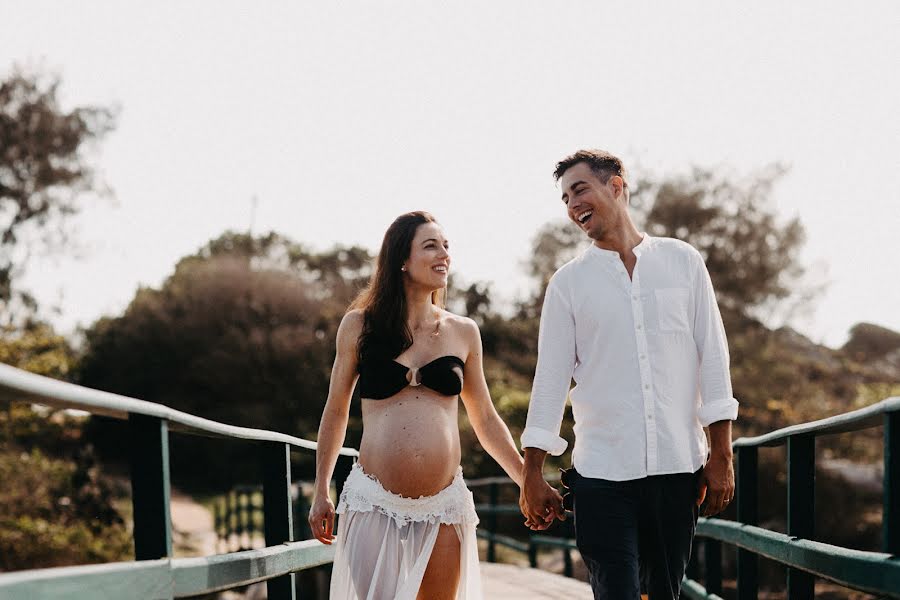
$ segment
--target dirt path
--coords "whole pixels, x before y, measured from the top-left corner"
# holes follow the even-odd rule
[[[194,501],[191,497],[173,489],[170,506],[173,529],[173,541],[174,553],[176,557],[209,556],[217,553],[213,516],[205,507]]]

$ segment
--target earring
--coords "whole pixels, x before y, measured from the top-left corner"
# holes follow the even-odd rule
[[[407,270],[406,266],[402,266],[401,269],[401,271],[406,272]]]

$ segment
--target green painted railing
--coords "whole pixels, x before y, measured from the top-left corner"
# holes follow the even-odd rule
[[[865,408],[820,420],[784,428],[758,437],[737,439],[733,444],[737,460],[736,492],[737,522],[701,518],[696,535],[703,540],[705,563],[704,587],[695,582],[684,591],[689,598],[706,598],[722,593],[721,542],[737,547],[737,591],[739,600],[756,599],[758,594],[758,556],[762,556],[787,566],[787,597],[791,600],[806,600],[814,597],[814,578],[819,577],[849,588],[900,599],[900,397],[892,397]],[[814,541],[815,501],[815,439],[819,436],[853,432],[883,426],[884,451],[882,552],[867,552],[847,549]],[[758,448],[787,446],[787,534],[781,534],[757,527],[759,490],[758,467]]]
[[[316,443],[277,432],[227,425],[152,403],[42,377],[0,364],[0,400],[41,404],[59,408],[76,409],[127,421],[130,459],[136,561],[24,571],[0,574],[0,600],[75,598],[166,599],[195,596],[266,580],[269,600],[295,599],[295,572],[331,562],[335,550],[314,540],[294,542],[290,455],[293,450],[315,451]],[[171,532],[169,464],[169,432],[245,440],[256,448],[263,482],[264,548],[197,558],[173,558]],[[336,474],[339,489],[358,451],[343,447]]]
[[[845,587],[892,598],[900,598],[900,397],[892,397],[868,407],[829,418],[781,429],[758,437],[737,439],[733,445],[737,458],[736,498],[737,504],[737,522],[701,517],[697,529],[697,537],[703,545],[705,571],[702,585],[695,580],[699,561],[694,557],[683,586],[684,596],[694,599],[719,599],[722,592],[721,543],[737,546],[738,599],[743,600],[758,598],[758,555],[783,564],[788,568],[787,597],[791,600],[814,598],[814,577],[825,579]],[[882,552],[858,551],[814,541],[815,493],[815,437],[825,435],[853,432],[880,426],[884,428],[883,531]],[[483,523],[478,536],[488,540],[488,561],[496,560],[495,545],[501,545],[527,554],[532,567],[537,567],[537,551],[541,546],[563,548],[564,573],[570,576],[572,571],[571,551],[577,549],[574,539],[528,533],[527,541],[497,533],[497,516],[520,513],[517,504],[497,504],[499,485],[513,483],[506,477],[497,477],[468,482],[470,487],[489,487],[490,503],[475,505]],[[787,535],[758,527],[758,447],[787,446],[788,500]]]

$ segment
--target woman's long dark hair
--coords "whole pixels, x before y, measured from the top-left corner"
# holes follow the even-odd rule
[[[404,285],[404,274],[401,269],[411,252],[412,241],[419,226],[428,223],[437,223],[433,216],[423,210],[400,215],[387,229],[377,258],[375,270],[367,286],[351,305],[350,309],[362,309],[364,314],[364,326],[358,342],[357,352],[360,361],[374,353],[385,354],[394,359],[413,344],[413,336],[407,324],[407,303]],[[432,303],[443,308],[446,295],[446,287],[432,293]]]

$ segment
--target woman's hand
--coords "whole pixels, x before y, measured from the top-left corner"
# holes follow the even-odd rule
[[[334,529],[335,511],[335,507],[327,493],[317,494],[310,509],[308,520],[313,537],[326,545],[331,545],[335,538],[333,534]]]

